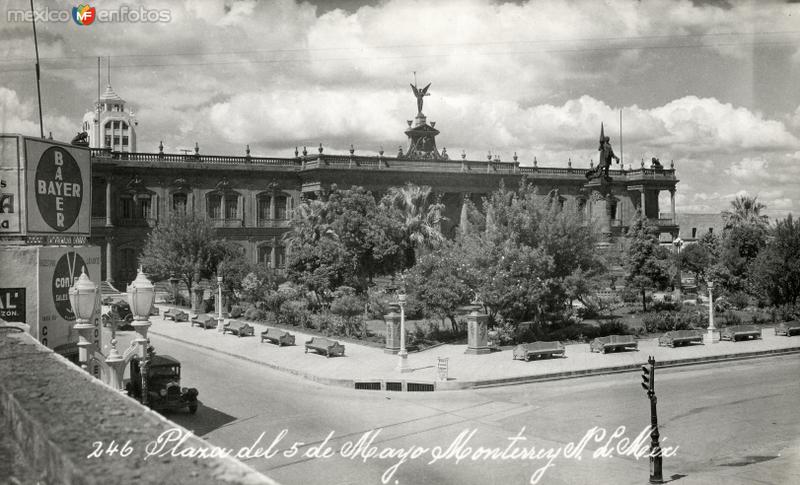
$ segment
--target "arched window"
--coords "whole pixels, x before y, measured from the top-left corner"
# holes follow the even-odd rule
[[[262,245],[258,247],[258,260],[259,264],[262,264],[268,267],[271,267],[272,247],[268,245]]]
[[[275,219],[280,220],[287,220],[287,196],[280,194],[274,198],[275,210]]]

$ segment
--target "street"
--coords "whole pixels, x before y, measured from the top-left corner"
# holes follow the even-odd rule
[[[154,336],[151,340],[158,353],[171,355],[183,362],[182,385],[199,388],[202,405],[196,415],[174,413],[166,416],[217,446],[238,449],[251,445],[264,433],[257,446],[266,448],[286,430],[272,450],[281,450],[276,456],[244,459],[248,465],[287,485],[311,483],[344,484],[384,483],[405,484],[480,484],[555,483],[646,483],[648,476],[648,459],[619,451],[593,459],[594,452],[608,443],[611,449],[624,438],[635,439],[649,423],[649,403],[640,385],[639,372],[467,391],[408,393],[352,390],[321,385],[255,364]],[[795,416],[800,390],[800,359],[797,355],[656,371],[661,448],[677,447],[673,456],[664,458],[664,480],[679,483],[798,483],[800,479],[800,427]],[[509,458],[478,456],[441,456],[431,464],[435,446],[447,450],[461,436],[461,451],[470,447],[535,449],[536,456]],[[549,460],[546,451],[563,449],[568,442],[578,443],[594,426],[607,430],[604,439],[590,439],[580,457],[559,455]],[[356,442],[375,429],[362,440],[395,457],[347,457],[346,442]],[[419,455],[401,460],[400,452],[418,446]],[[624,436],[610,437],[621,425],[625,427]],[[322,457],[328,446],[332,456]],[[289,450],[297,442],[294,457]]]

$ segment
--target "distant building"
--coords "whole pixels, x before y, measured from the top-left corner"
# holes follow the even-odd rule
[[[95,110],[85,113],[81,129],[88,134],[90,148],[108,149],[115,152],[136,153],[136,130],[137,122],[132,111],[125,111],[125,102],[112,88],[110,83],[95,105]]]
[[[136,152],[133,116],[123,112],[123,101],[109,87],[98,105],[98,132],[92,140],[93,194],[91,243],[102,247],[103,279],[124,285],[136,275],[137,261],[150,227],[188,210],[207,215],[218,229],[219,235],[241,245],[251,262],[281,269],[285,263],[285,251],[281,236],[289,230],[292,212],[306,198],[324,198],[334,185],[344,189],[358,184],[380,197],[391,187],[411,183],[430,186],[446,208],[442,232],[453,237],[464,212],[464,201],[468,199],[480,204],[481,198],[497,189],[502,182],[514,189],[523,177],[538,187],[539,193],[562,206],[573,205],[597,222],[610,247],[623,234],[638,211],[642,211],[670,241],[680,230],[673,214],[677,180],[674,169],[656,165],[628,170],[609,170],[609,178],[595,177],[603,170],[566,167],[540,167],[534,158],[532,166],[521,166],[515,153],[512,161],[503,161],[490,155],[483,160],[469,160],[464,152],[452,160],[445,149],[437,149],[435,121],[429,123],[422,111],[422,98],[426,91],[416,91],[418,111],[413,121],[408,122],[406,150],[401,147],[395,156],[386,156],[382,149],[375,155],[357,155],[351,147],[349,156],[325,154],[322,145],[310,152],[305,148],[286,158],[250,156],[249,146],[243,156],[201,155],[197,143],[194,154],[168,154],[160,144],[157,152]],[[659,192],[670,191],[671,211],[665,216],[659,216]],[[84,120],[84,127],[92,127],[92,112]],[[127,128],[127,142],[122,138]]]
[[[709,232],[713,234],[721,235],[724,227],[724,221],[721,213],[679,213],[676,213],[676,220],[679,226],[678,236],[686,243],[696,242]]]

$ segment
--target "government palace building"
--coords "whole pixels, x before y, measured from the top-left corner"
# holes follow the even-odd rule
[[[421,111],[425,90],[413,89],[417,99],[417,113],[405,131],[406,141],[395,154],[356,155],[351,145],[350,155],[327,154],[322,146],[299,150],[287,158],[250,156],[249,146],[244,155],[202,155],[196,143],[194,153],[165,154],[161,143],[157,152],[137,152],[136,119],[125,107],[125,102],[109,85],[94,109],[85,115],[81,129],[87,133],[92,165],[92,222],[90,243],[102,248],[102,279],[121,287],[135,277],[138,258],[151,227],[187,210],[207,215],[218,229],[219,235],[242,246],[251,262],[281,269],[286,259],[281,236],[289,230],[292,213],[304,197],[321,198],[333,185],[343,188],[362,186],[379,198],[390,187],[410,183],[429,186],[446,207],[443,233],[454,236],[466,198],[480,204],[481,197],[497,189],[501,183],[514,188],[524,176],[541,191],[558,199],[561,204],[574,204],[598,224],[610,244],[621,236],[639,209],[653,221],[667,242],[679,234],[675,211],[676,170],[658,164],[627,170],[609,170],[605,178],[601,170],[539,166],[535,158],[530,166],[521,166],[515,153],[512,161],[502,161],[490,155],[482,160],[467,159],[466,153],[451,155],[436,146],[439,132]],[[659,207],[660,191],[670,191],[671,207],[662,213]]]

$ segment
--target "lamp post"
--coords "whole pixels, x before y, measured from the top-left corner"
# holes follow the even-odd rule
[[[124,357],[117,352],[115,335],[116,321],[111,320],[112,330],[111,349],[108,356],[103,355],[96,347],[92,340],[95,327],[91,322],[97,308],[97,298],[98,288],[96,284],[91,281],[83,268],[82,273],[68,292],[69,300],[75,316],[75,323],[74,328],[78,333],[79,360],[86,371],[93,371],[89,367],[90,361],[105,367],[106,375],[108,376],[107,383],[116,390],[121,390],[123,367],[125,363]]]
[[[411,370],[408,363],[408,353],[406,347],[406,339],[405,322],[404,307],[406,300],[405,288],[404,284],[398,295],[398,303],[400,307],[400,349],[398,354],[399,360],[397,369],[402,373],[410,372]]]
[[[140,267],[136,278],[127,288],[127,297],[134,319],[132,325],[139,336],[133,341],[141,345],[140,360],[139,362],[142,381],[141,398],[142,405],[148,405],[147,371],[148,361],[148,345],[147,332],[152,323],[149,322],[150,312],[152,307],[155,294],[154,286],[147,278]]]
[[[709,293],[709,325],[707,333],[704,338],[704,343],[709,344],[715,343],[715,336],[714,315],[713,290],[714,285],[712,281],[709,280],[707,285]]]
[[[222,307],[222,286],[223,278],[220,274],[217,278],[218,287],[217,308],[218,317],[217,328],[218,332],[224,332],[223,322]]]
[[[673,241],[673,245],[676,247],[677,251],[676,262],[677,260],[677,280],[678,278],[677,291],[678,301],[681,301],[682,297],[682,286],[681,263],[681,250],[684,242],[679,236]]]

